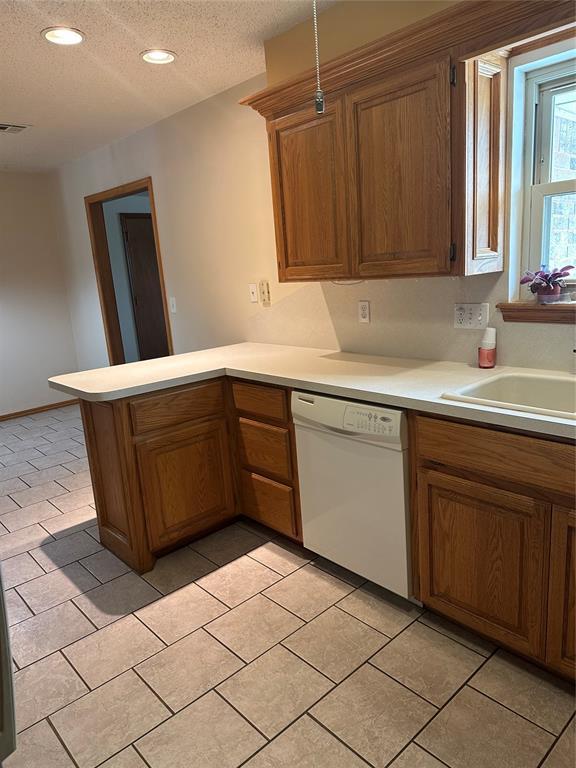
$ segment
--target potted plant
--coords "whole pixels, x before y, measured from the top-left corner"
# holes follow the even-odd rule
[[[551,270],[547,270],[543,264],[541,270],[535,272],[527,271],[520,281],[520,285],[527,285],[532,293],[536,295],[538,303],[553,303],[561,300],[562,288],[566,286],[565,278],[569,276],[570,271],[575,268],[570,264],[559,269]]]

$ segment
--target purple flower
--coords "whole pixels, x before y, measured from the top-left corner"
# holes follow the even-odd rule
[[[528,285],[530,289],[533,293],[537,293],[540,288],[547,287],[553,287],[558,286],[563,287],[565,284],[564,280],[575,267],[571,265],[567,265],[559,269],[549,270],[543,268],[536,272],[526,271],[520,280],[520,285]]]

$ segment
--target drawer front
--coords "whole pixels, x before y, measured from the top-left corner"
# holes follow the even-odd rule
[[[243,511],[246,516],[264,524],[277,531],[292,537],[297,536],[297,529],[293,489],[249,471],[243,470],[241,474],[241,483],[243,502]]]
[[[240,417],[238,421],[238,446],[240,461],[243,467],[253,470],[289,484],[292,480],[292,468],[290,446],[290,434],[287,428],[270,425]]]
[[[206,418],[212,416],[221,416],[224,412],[224,395],[222,381],[218,380],[166,393],[153,395],[132,401],[130,406],[133,434],[138,435],[176,425],[185,422]]]
[[[249,383],[234,381],[232,385],[233,396],[235,407],[239,410],[266,419],[271,419],[284,422],[288,420],[287,394],[284,389]]]
[[[417,417],[417,445],[418,459],[432,461],[458,469],[468,470],[522,485],[560,493],[573,497],[576,474],[576,446],[543,439],[424,417]]]

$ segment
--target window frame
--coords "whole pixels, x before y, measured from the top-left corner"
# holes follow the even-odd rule
[[[544,261],[542,257],[544,214],[547,196],[554,194],[563,194],[576,190],[576,179],[569,180],[549,181],[552,151],[551,142],[553,138],[551,125],[553,94],[576,82],[576,56],[562,62],[533,69],[525,74],[524,141],[524,185],[522,254],[523,270],[537,271]],[[565,281],[571,284],[576,283],[576,273]]]

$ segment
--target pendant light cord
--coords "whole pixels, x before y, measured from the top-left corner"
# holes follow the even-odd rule
[[[315,55],[316,77],[315,109],[318,114],[323,114],[325,109],[324,94],[321,87],[320,76],[320,65],[319,44],[318,25],[317,0],[313,0],[313,23],[314,35]]]

